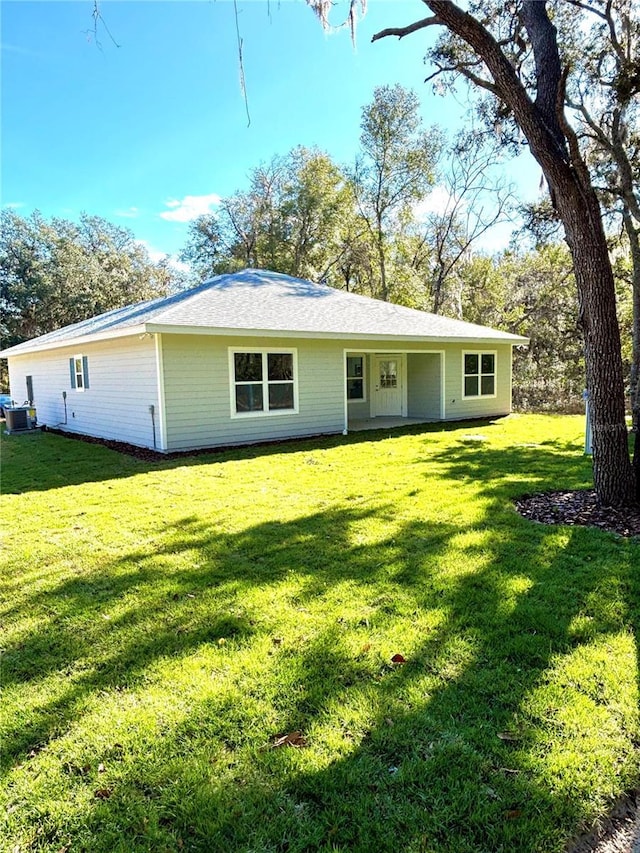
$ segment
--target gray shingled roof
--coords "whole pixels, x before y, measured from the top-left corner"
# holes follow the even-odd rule
[[[77,342],[88,337],[95,340],[121,334],[147,332],[190,332],[206,331],[258,333],[338,338],[377,338],[449,342],[526,343],[528,339],[504,332],[376,300],[274,272],[248,269],[240,272],[218,276],[194,288],[169,296],[120,308],[60,329],[3,351],[2,356],[15,355]]]

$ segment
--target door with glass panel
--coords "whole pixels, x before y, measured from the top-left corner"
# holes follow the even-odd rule
[[[376,355],[373,359],[373,375],[372,416],[400,416],[404,413],[402,408],[403,390],[403,362],[401,354],[394,355]]]

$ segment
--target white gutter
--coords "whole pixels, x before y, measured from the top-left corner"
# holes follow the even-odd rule
[[[331,340],[352,340],[390,341],[440,344],[444,343],[461,344],[480,341],[493,344],[527,345],[530,338],[504,333],[505,337],[497,336],[490,337],[481,335],[457,336],[422,335],[418,334],[404,335],[390,332],[385,333],[325,331],[309,330],[266,329],[245,328],[225,326],[225,327],[168,325],[153,323],[146,323],[145,330],[151,333],[156,333],[234,337],[289,338]]]
[[[5,358],[36,353],[56,349],[80,346],[89,343],[115,339],[144,334],[148,331],[143,324],[115,330],[100,332],[87,335],[79,335],[40,344],[36,344],[37,339],[33,340],[34,345],[29,347],[28,342],[0,351],[0,358]]]
[[[175,325],[168,325],[156,323],[144,323],[115,330],[75,336],[43,343],[30,346],[28,342],[0,351],[0,358],[5,358],[36,353],[56,349],[75,347],[90,343],[144,334],[172,334],[233,337],[302,339],[388,342],[391,341],[413,343],[448,344],[466,344],[471,343],[525,345],[529,344],[529,338],[505,333],[505,337],[476,335],[462,336],[440,335],[403,335],[391,333],[352,332],[247,328],[226,326],[222,327]]]

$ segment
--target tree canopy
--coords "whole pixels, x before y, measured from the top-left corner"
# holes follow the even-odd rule
[[[0,331],[4,346],[10,346],[61,327],[130,303],[166,294],[171,288],[175,278],[167,263],[152,263],[144,247],[139,244],[131,231],[114,225],[99,217],[83,214],[77,223],[59,218],[45,219],[38,211],[25,219],[12,209],[4,209],[0,215]]]
[[[512,4],[471,2],[469,12],[450,0],[423,0],[431,14],[408,25],[389,28],[375,35],[374,40],[391,36],[402,38],[429,27],[439,27],[442,36],[428,55],[439,76],[465,79],[477,90],[490,95],[495,116],[516,123],[544,174],[554,208],[563,225],[566,240],[571,252],[579,302],[579,317],[584,338],[587,387],[592,411],[595,489],[603,503],[620,504],[636,501],[640,493],[640,454],[634,472],[629,459],[620,335],[616,311],[615,284],[599,202],[585,154],[564,109],[572,65],[564,61],[548,0],[520,0]],[[611,31],[610,12],[614,0],[592,0],[592,5],[576,0],[572,3],[575,17],[600,12]],[[632,76],[625,82],[632,96],[640,90],[640,77]]]

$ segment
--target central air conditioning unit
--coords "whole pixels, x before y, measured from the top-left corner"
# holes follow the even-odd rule
[[[36,409],[31,406],[21,406],[19,407],[5,407],[6,429],[6,434],[29,431],[37,428],[37,424]]]

